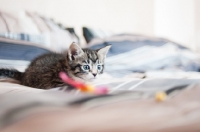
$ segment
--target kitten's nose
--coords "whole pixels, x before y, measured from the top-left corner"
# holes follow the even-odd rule
[[[93,73],[94,78],[97,74],[95,73]]]

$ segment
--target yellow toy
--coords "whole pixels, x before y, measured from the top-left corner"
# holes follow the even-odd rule
[[[155,96],[156,101],[160,102],[165,100],[167,96],[168,95],[164,92],[157,92]]]

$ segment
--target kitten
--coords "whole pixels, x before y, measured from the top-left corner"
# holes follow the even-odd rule
[[[111,46],[110,45],[103,48],[97,50],[85,49],[81,49],[77,44],[73,43],[72,43],[69,48],[66,54],[62,53],[64,54],[58,53],[50,53],[42,55],[38,57],[32,61],[27,69],[23,73],[18,71],[14,69],[13,70],[5,69],[0,69],[0,76],[3,77],[12,78],[17,80],[23,85],[31,87],[43,89],[47,89],[66,86],[59,77],[59,72],[63,71],[67,73],[69,77],[70,77],[75,80],[81,81],[83,82],[91,80],[103,73],[104,67],[104,60],[106,57],[106,55]]]

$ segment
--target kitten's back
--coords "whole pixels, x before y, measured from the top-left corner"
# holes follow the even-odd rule
[[[60,71],[67,71],[66,60],[67,62],[67,60],[64,54],[54,53],[50,53],[37,57],[35,60],[34,59],[26,70],[21,81],[22,85],[39,88],[46,89],[50,88],[55,87],[63,86],[64,85],[59,76],[58,77]]]

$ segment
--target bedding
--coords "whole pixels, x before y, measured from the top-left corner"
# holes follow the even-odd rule
[[[88,42],[88,47],[95,49],[97,49],[103,47],[103,46],[111,44],[112,46],[110,51],[108,55],[109,56],[117,55],[123,53],[134,50],[138,48],[140,48],[146,46],[153,46],[158,47],[163,46],[168,43],[172,43],[180,49],[188,49],[185,47],[181,46],[181,45],[165,39],[152,37],[149,37],[141,35],[125,34],[118,34],[120,35],[115,35],[110,37],[102,38],[97,38],[93,39],[89,44]]]
[[[19,60],[30,61],[37,57],[38,56],[42,54],[51,52],[50,49],[45,48],[42,46],[36,44],[25,42],[17,41],[13,41],[9,39],[0,38],[0,59],[3,60]]]
[[[152,46],[146,46],[121,54],[114,56],[108,57],[106,61],[106,71],[116,76],[123,76],[124,73],[125,75],[129,72],[143,72],[159,70],[174,71],[194,71],[199,72],[200,68],[200,64],[199,57],[198,55],[186,49],[185,50],[177,48],[178,47],[170,43],[168,43],[163,46],[158,47]]]
[[[64,131],[79,131],[79,130],[88,132],[97,131],[123,131],[132,132],[133,130],[142,131],[177,131],[199,131],[200,129],[198,124],[200,123],[199,112],[200,108],[199,99],[200,86],[192,84],[174,88],[170,87],[166,88],[158,87],[147,87],[147,89],[135,90],[134,89],[127,92],[113,93],[112,95],[102,96],[97,96],[85,94],[78,94],[66,92],[45,91],[38,89],[33,89],[15,84],[1,83],[0,87],[4,89],[3,93],[1,89],[1,97],[0,104],[1,108],[0,115],[0,129],[2,132],[35,131],[40,131],[42,130],[59,132]],[[155,92],[153,92],[159,90],[164,90],[171,91],[166,100],[162,102],[157,102],[155,99]],[[166,82],[166,84],[170,84],[170,82]],[[175,89],[174,93],[172,89]]]
[[[85,40],[88,44],[92,39],[97,38],[104,38],[109,37],[114,35],[116,33],[110,32],[112,31],[107,31],[99,29],[90,28],[86,27],[83,27],[82,29],[83,35],[85,39]]]
[[[59,52],[67,49],[69,45],[73,42],[77,42],[79,41],[77,37],[74,33],[70,33],[69,31],[62,28],[56,23],[50,19],[42,16],[39,14],[31,12],[25,11],[0,11],[0,37],[2,37],[15,40],[21,40],[38,44],[47,48],[53,48],[55,52],[56,51]]]
[[[22,72],[23,72],[30,63],[30,61],[34,59],[36,57],[42,54],[51,52],[55,52],[54,49],[45,47],[38,44],[25,41],[9,39],[0,37],[0,68],[14,68]]]

